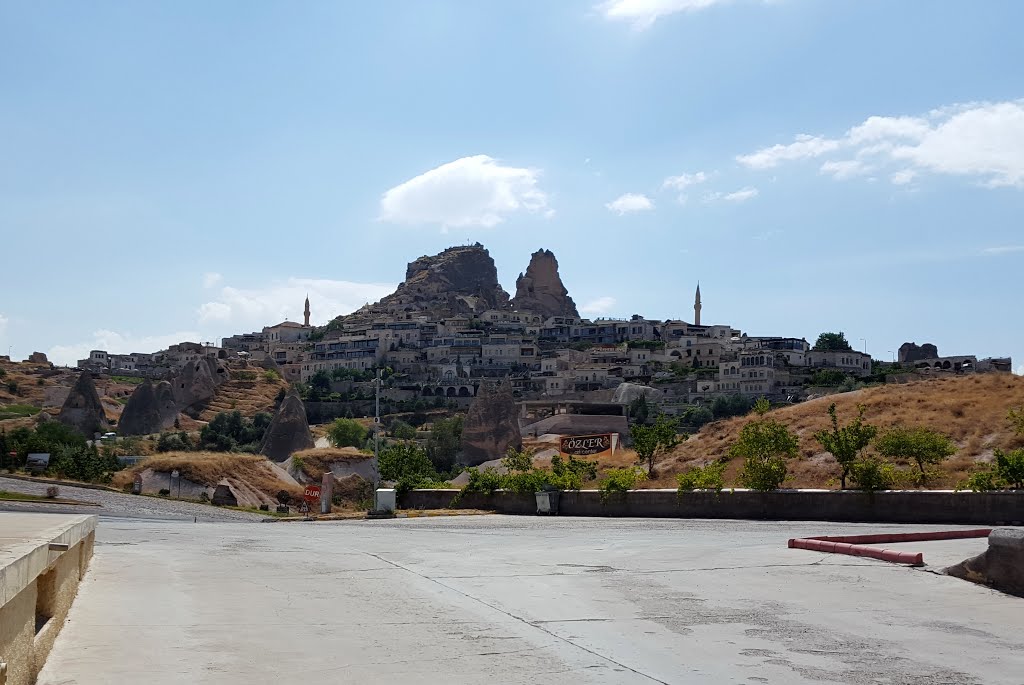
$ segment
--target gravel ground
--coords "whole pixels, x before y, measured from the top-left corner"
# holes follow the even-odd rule
[[[71,506],[25,502],[0,501],[0,511],[28,511],[54,513],[91,514],[108,517],[166,519],[209,521],[258,521],[262,519],[261,515],[188,502],[178,501],[145,496],[137,496],[104,490],[98,490],[60,485],[60,497],[102,505],[97,507]],[[44,495],[48,484],[0,477],[0,490],[30,494]]]

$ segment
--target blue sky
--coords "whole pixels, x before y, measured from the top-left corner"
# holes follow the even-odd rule
[[[0,348],[20,359],[37,349],[70,364],[93,346],[115,352],[150,351],[182,339],[211,340],[299,316],[307,290],[318,324],[389,292],[413,258],[476,239],[488,246],[508,291],[537,248],[553,249],[571,295],[589,316],[691,317],[694,284],[702,282],[704,322],[729,323],[751,334],[814,337],[823,330],[843,330],[854,344],[884,359],[904,341],[935,342],[945,354],[1010,355],[1024,369],[1024,319],[1019,314],[1024,245],[1024,50],[1024,3],[933,0],[617,0],[611,2],[176,2],[3,3],[0,13]]]

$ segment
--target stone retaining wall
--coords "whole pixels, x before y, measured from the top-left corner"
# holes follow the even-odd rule
[[[559,514],[570,516],[608,516],[840,521],[863,522],[1019,525],[1024,519],[1024,492],[1001,492],[983,493],[940,491],[890,491],[873,493],[850,491],[783,490],[772,492],[735,491],[678,493],[674,490],[635,490],[602,503],[598,490],[561,492]],[[468,492],[455,506],[488,510],[509,514],[534,514],[536,510],[535,495],[498,491],[490,496]],[[417,509],[449,508],[458,490],[446,490],[414,490],[405,494],[399,502],[400,508]]]

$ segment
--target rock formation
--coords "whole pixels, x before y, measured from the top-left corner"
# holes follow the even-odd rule
[[[29,363],[40,364],[49,364],[49,362],[46,354],[42,352],[35,351],[29,356],[27,360]]]
[[[611,399],[612,403],[621,404],[630,404],[643,396],[649,401],[657,402],[664,397],[665,393],[659,389],[648,386],[625,382],[617,386]]]
[[[494,385],[483,384],[470,406],[463,425],[461,463],[471,466],[490,460],[503,457],[509,448],[522,449],[522,442],[518,420],[518,413],[510,385],[504,381]]]
[[[440,317],[477,314],[490,309],[509,309],[510,297],[498,283],[496,266],[488,251],[478,243],[473,245],[452,247],[434,256],[423,256],[408,264],[405,279],[392,294],[341,319],[347,321],[369,319],[380,315],[403,316],[421,312]]]
[[[309,428],[303,403],[296,391],[292,388],[282,401],[272,421],[265,434],[260,452],[274,462],[282,462],[288,459],[291,454],[297,451],[314,447],[315,443]]]
[[[543,249],[533,253],[526,272],[519,275],[516,284],[516,294],[512,301],[512,307],[518,311],[540,314],[546,317],[555,316],[579,317],[576,306],[560,278],[557,259],[551,251]]]
[[[94,433],[110,429],[101,402],[90,373],[83,370],[65,400],[58,416],[58,420],[77,431],[88,438],[92,438]]]
[[[988,585],[1004,592],[1024,597],[1024,530],[1009,528],[998,528],[989,533],[987,550],[982,554],[945,569],[947,574],[976,583]]]
[[[161,432],[173,426],[178,412],[170,383],[166,381],[155,383],[147,380],[138,386],[129,398],[118,424],[119,433],[123,435],[144,435]]]
[[[898,353],[898,358],[900,363],[916,362],[922,360],[938,358],[938,350],[936,345],[928,343],[923,344],[919,346],[912,342],[907,342],[900,346]]]
[[[176,376],[171,379],[174,400],[177,406],[182,409],[202,400],[208,399],[214,395],[215,389],[230,377],[226,366],[215,360],[204,357],[185,364]]]

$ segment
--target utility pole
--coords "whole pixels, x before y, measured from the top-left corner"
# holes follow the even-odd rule
[[[374,490],[379,486],[379,439],[380,417],[380,401],[381,371],[378,367],[376,371],[375,386],[375,407],[374,430]]]

